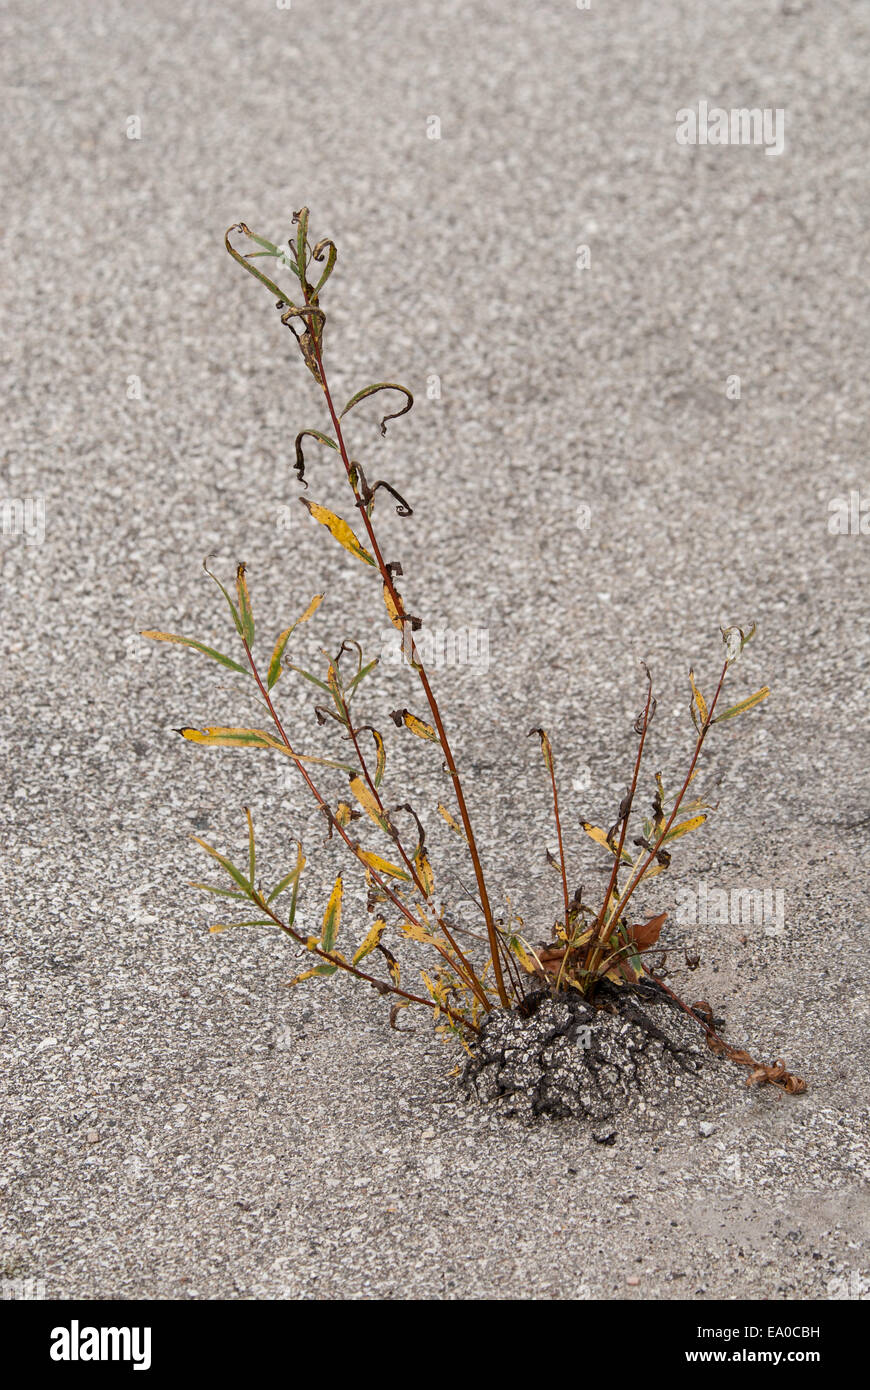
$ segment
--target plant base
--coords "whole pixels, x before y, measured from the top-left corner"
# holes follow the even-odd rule
[[[613,1142],[617,1132],[610,1122],[627,1107],[642,1113],[662,1105],[675,1090],[685,1093],[699,1085],[702,1067],[706,1076],[719,1069],[700,1028],[652,981],[621,989],[604,982],[591,1004],[575,993],[554,995],[544,989],[528,998],[525,1011],[492,1011],[486,1018],[461,1078],[468,1093],[530,1123],[540,1116],[583,1118],[594,1126],[593,1137],[603,1143]]]

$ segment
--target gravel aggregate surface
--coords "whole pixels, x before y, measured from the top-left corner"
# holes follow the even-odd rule
[[[362,0],[106,3],[7,0],[4,10],[4,443],[0,485],[2,843],[0,1278],[41,1278],[49,1298],[837,1299],[867,1297],[866,952],[870,818],[868,573],[867,314],[870,8],[856,0],[736,0],[712,8],[677,0],[637,0],[630,6]],[[480,658],[433,671],[496,899],[511,895],[535,939],[545,939],[560,901],[547,785],[532,725],[551,730],[574,879],[594,890],[604,869],[579,820],[610,825],[629,776],[646,659],[660,696],[650,763],[674,783],[692,748],[687,667],[709,688],[720,661],[719,625],[758,621],[759,633],[732,674],[735,699],[769,683],[771,699],[714,732],[698,784],[720,807],[642,899],[664,912],[673,986],[725,1015],[728,1039],[807,1078],[803,1097],[744,1087],[742,1072],[692,1106],[666,1091],[653,1119],[599,1143],[580,1119],[524,1124],[462,1097],[454,1054],[408,1013],[391,1032],[384,1001],[346,981],[287,987],[300,956],[276,931],[208,932],[210,904],[187,883],[210,876],[190,834],[242,855],[246,804],[256,817],[263,872],[285,873],[300,835],[312,857],[301,911],[316,923],[339,859],[297,786],[264,754],[186,746],[174,728],[248,721],[256,707],[233,674],[188,651],[144,642],[143,627],[229,644],[226,608],[199,566],[207,553],[223,575],[245,559],[263,646],[322,590],[328,597],[298,638],[300,658],[352,635],[377,652],[385,641],[379,588],[304,515],[291,465],[295,430],[326,427],[322,403],[267,295],[224,254],[223,229],[240,220],[277,240],[302,202],[340,255],[324,298],[332,386],[342,399],[373,379],[407,381],[417,405],[381,438],[373,401],[348,417],[354,454],[414,505],[410,521],[383,510],[384,544],[404,564],[407,605],[435,629],[471,632]],[[386,711],[420,703],[402,668],[382,661],[365,695],[408,799],[427,814],[432,862],[467,873],[434,809],[446,786],[430,747],[408,745]],[[676,112],[700,103],[785,111],[785,149],[677,144]],[[678,923],[678,893],[766,891],[778,911],[762,922]],[[327,745],[306,691],[288,683],[282,708],[312,747]],[[308,497],[343,504],[333,459],[313,449]],[[831,531],[838,498],[855,507],[852,534]],[[348,876],[346,921],[364,927],[363,902]]]

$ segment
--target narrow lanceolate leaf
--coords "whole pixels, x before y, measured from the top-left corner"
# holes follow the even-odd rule
[[[385,604],[390,620],[397,629],[404,634],[406,618],[399,610],[386,583],[385,582],[383,590]]]
[[[253,926],[262,925],[268,926],[273,925],[269,919],[252,919],[248,920],[223,924],[214,924],[209,928],[210,934],[219,933],[235,927]]]
[[[376,752],[376,768],[374,778],[375,787],[379,787],[382,781],[386,766],[386,752],[383,737],[376,729],[372,728],[370,730],[375,744]]]
[[[582,820],[580,823],[584,831],[597,843],[606,848],[615,856],[617,852],[616,846],[610,843],[604,830]],[[631,865],[633,861],[628,853],[623,849],[621,853],[621,861]]]
[[[349,786],[351,792],[375,824],[387,834],[392,834],[392,829],[389,819],[380,806],[377,799],[361,776],[355,775],[350,779]]]
[[[297,627],[308,621],[320,605],[324,596],[319,594],[314,596],[304,613],[292,625],[281,632],[278,637],[270,661],[267,677],[267,688],[271,689],[280,677],[281,673],[281,662],[288,640]]]
[[[707,722],[708,712],[706,701],[696,686],[693,669],[690,669],[689,676],[695,704],[700,720],[698,727],[702,727]]]
[[[306,206],[294,214],[294,220],[297,226],[297,235],[296,258],[297,266],[301,282],[304,277],[307,259],[307,236],[309,216],[309,210]]]
[[[464,829],[447,808],[443,804],[439,803],[437,807],[438,812],[452,830],[464,839],[466,838]]]
[[[268,896],[267,902],[271,903],[291,886],[295,885],[298,880],[301,869],[297,866],[281,879],[276,886]]]
[[[226,588],[213,572],[208,567],[208,556],[203,562],[203,568],[208,575],[218,586],[227,602],[231,612],[236,628],[240,635],[243,635],[243,628],[240,615],[231,597]]]
[[[177,730],[185,739],[201,745],[231,747],[239,746],[283,748],[271,736],[261,730],[233,727],[217,726],[207,728],[203,731],[190,727],[185,727]]]
[[[431,866],[423,846],[418,844],[413,855],[413,860],[418,878],[427,896],[431,897],[434,891],[434,877]]]
[[[340,926],[342,905],[343,887],[342,878],[340,874],[337,878],[324,913],[323,924],[320,941],[323,950],[331,952],[336,942]]]
[[[316,298],[331,274],[337,258],[337,248],[331,239],[323,239],[314,246],[311,258],[319,263],[323,261],[324,251],[329,248],[325,267],[314,288],[314,297]]]
[[[281,674],[281,660],[288,640],[293,630],[292,626],[279,633],[270,661],[267,674],[267,688],[270,689],[275,685]]]
[[[213,847],[199,837],[193,836],[192,839],[223,867],[232,879],[243,889],[246,896],[250,896],[252,885],[227,857],[221,854]]]
[[[406,709],[392,711],[390,716],[397,727],[405,726],[414,734],[423,739],[439,742],[438,735],[434,727],[415,716]]]
[[[301,973],[288,982],[288,986],[291,987],[308,979],[314,977],[328,978],[336,973],[338,966],[325,963]]]
[[[361,861],[368,867],[380,875],[408,881],[410,876],[400,868],[372,852],[360,850],[358,854]]]
[[[249,228],[242,222],[229,228],[225,235],[225,247],[234,260],[265,285],[276,298],[289,303],[291,298],[275,284],[272,280],[250,264],[246,256],[239,252],[230,244],[229,237],[231,233],[239,231],[257,241],[262,239],[254,237]]]
[[[236,581],[239,613],[242,634],[249,647],[253,644],[255,630],[249,590],[246,577],[246,567],[245,563],[240,563],[237,568]]]
[[[542,727],[534,728],[529,731],[529,736],[536,733],[540,738],[542,751],[546,768],[552,775],[553,771],[553,760],[552,749],[548,734]]]
[[[139,635],[152,640],[160,641],[188,646],[229,668],[247,675],[251,674],[246,668],[223,654],[195,640],[154,630],[144,630]]]
[[[357,403],[370,396],[384,390],[396,390],[404,394],[407,399],[405,405],[398,411],[384,415],[379,423],[382,436],[386,434],[386,420],[397,418],[410,410],[413,404],[413,397],[410,391],[403,386],[396,383],[384,382],[370,385],[355,394],[347,403],[341,413],[341,417],[347,414]]]
[[[671,828],[664,837],[663,843],[667,843],[693,830],[705,822],[707,818],[707,814],[700,814],[684,821]]]
[[[376,657],[370,662],[361,668],[349,683],[345,691],[346,699],[350,697],[357,687],[374,668],[378,665],[380,658]]]
[[[386,921],[382,918],[376,918],[363,940],[352,957],[352,964],[356,965],[376,948],[387,925]]]
[[[375,566],[375,559],[361,544],[347,522],[319,504],[314,503],[305,498],[300,498],[302,502],[314,519],[324,525],[346,550],[369,565]]]
[[[304,468],[305,462],[301,442],[306,437],[310,437],[324,445],[338,451],[339,446],[332,438],[314,429],[305,429],[298,433],[295,440],[295,460],[294,467],[300,481],[307,487],[304,476]]]
[[[190,881],[190,885],[213,894],[240,900],[244,900],[248,898],[248,894],[235,891],[236,890],[225,889],[195,881]]]
[[[769,696],[770,688],[766,686],[753,695],[739,702],[714,718],[714,722],[721,722],[741,714],[759,704]]]
[[[249,838],[249,881],[253,886],[255,878],[256,861],[254,829],[252,815],[250,809],[246,807],[245,809],[247,821]]]

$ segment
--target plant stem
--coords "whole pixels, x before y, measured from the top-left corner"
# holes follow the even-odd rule
[[[499,951],[498,938],[481,863],[458,771],[448,741],[439,709],[425,670],[416,653],[413,637],[411,662],[419,677],[435,726],[453,786],[475,874],[486,926],[494,975],[500,1002],[506,1010],[512,1006],[505,986]],[[391,572],[385,564],[367,509],[351,479],[351,462],[344,439],[339,417],[335,409],[323,363],[319,341],[314,337],[314,353],[323,390],[342,460],[383,581],[401,618],[405,613],[403,602],[395,587]]]
[[[425,929],[424,924],[419,921],[406,905],[372,867],[360,858],[360,849],[346,832],[345,828],[336,821],[328,804],[292,747],[266,687],[264,686],[247,641],[243,636],[242,642],[254,677],[278,732],[308,786],[321,808],[327,812],[330,822],[358,860],[362,863],[375,882],[412,925]]]
[[[455,962],[436,940],[436,947],[453,970],[462,977],[488,1012],[491,1007],[485,989],[470,963],[455,941],[441,915],[430,898],[421,880],[416,865],[408,854],[397,831],[393,827],[393,842],[423,900],[438,915],[438,923],[449,945],[455,952],[462,966],[461,971]],[[348,704],[342,696],[341,705],[350,737],[366,782],[378,808],[388,824],[392,824],[359,743],[357,732],[353,726]]]
[[[691,762],[683,785],[676,799],[670,815],[661,833],[640,869],[635,871],[624,894],[611,915],[611,920],[619,920],[623,913],[627,904],[659,850],[673,824],[683,799],[690,783],[707,733],[711,725],[714,711],[723,686],[729,663],[725,661],[716,690],[708,711],[706,719],[702,725]]]
[[[380,993],[392,993],[409,1001],[425,1005],[431,1008],[444,1007],[438,1005],[431,999],[416,995],[394,984],[380,980],[330,952],[318,946],[308,948],[329,963],[372,985]],[[300,944],[307,946],[307,938],[283,921],[270,907],[260,894],[256,894],[252,900],[277,926]],[[475,1033],[479,1031],[473,1023],[449,1009],[444,1009],[451,1021],[461,1024]]]
[[[592,940],[584,967],[587,971],[596,969],[601,956],[603,943],[610,934],[608,929],[613,918],[613,914],[608,920],[607,910],[618,881],[618,875],[630,816],[642,762],[644,746],[649,724],[652,701],[652,684],[648,674],[648,693],[643,715],[643,722],[633,772],[633,776],[621,820],[621,829],[612,871],[604,899],[595,926],[597,937]]]

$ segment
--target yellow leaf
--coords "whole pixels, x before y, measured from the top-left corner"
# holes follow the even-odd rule
[[[376,918],[365,937],[357,949],[352,959],[352,964],[356,965],[376,948],[387,925],[386,921],[382,918]]]
[[[597,843],[606,848],[615,856],[617,851],[615,846],[611,845],[604,830],[585,821],[581,821],[581,825],[585,832]],[[621,860],[631,865],[633,861],[626,851],[623,849],[621,855]]]
[[[434,877],[430,863],[423,847],[418,845],[413,856],[413,860],[418,877],[426,895],[431,896],[434,891]]]
[[[678,838],[696,828],[705,822],[707,818],[707,814],[700,814],[678,824],[668,831],[664,838],[663,843],[667,843],[676,838]]]
[[[281,747],[265,731],[238,727],[214,726],[202,731],[195,728],[187,727],[178,730],[185,739],[201,745],[214,746],[238,746]]]
[[[439,803],[437,809],[438,812],[454,832],[465,838],[465,833],[463,828],[456,820],[449,811],[443,804]]]
[[[689,677],[694,698],[700,718],[701,727],[707,722],[708,714],[707,706],[703,696],[697,688],[695,681],[693,668],[689,672]]]
[[[350,778],[349,787],[351,792],[375,824],[390,835],[392,830],[389,820],[370,788],[358,774]]]
[[[237,583],[238,609],[242,630],[242,634],[250,648],[254,639],[254,623],[249,590],[246,577],[246,567],[245,563],[240,563],[237,568],[236,585]]]
[[[418,737],[432,741],[439,741],[438,735],[434,727],[410,713],[407,709],[391,711],[391,717],[398,727],[405,726]]]
[[[360,859],[365,865],[379,874],[408,881],[409,875],[401,869],[372,852],[360,850],[358,854]]]
[[[400,925],[400,930],[404,936],[421,944],[432,945],[437,945],[437,939],[429,932],[417,922],[403,921]]]
[[[348,523],[324,507],[303,497],[302,501],[314,519],[324,525],[346,550],[373,567],[376,563],[373,557],[361,544]]]
[[[385,603],[390,620],[399,631],[404,631],[404,621],[400,614],[391,594],[388,586],[384,584],[383,592]]]

